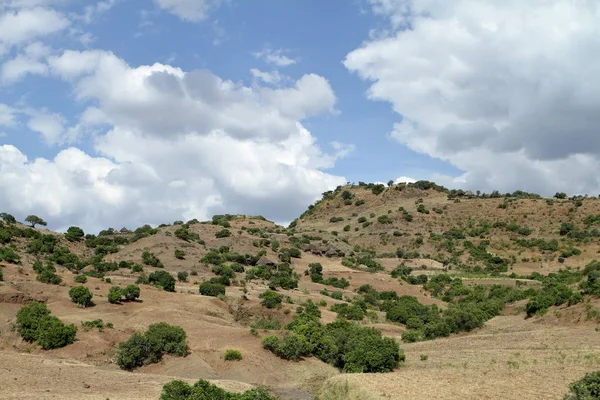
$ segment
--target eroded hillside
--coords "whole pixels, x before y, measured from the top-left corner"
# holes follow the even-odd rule
[[[236,393],[263,386],[280,398],[299,399],[391,398],[402,399],[558,398],[568,390],[568,383],[599,367],[600,351],[598,336],[600,286],[595,280],[600,263],[592,262],[598,254],[600,201],[594,198],[540,198],[520,191],[504,197],[449,191],[424,181],[416,184],[346,186],[327,193],[287,229],[258,217],[223,215],[204,223],[195,220],[132,230],[109,229],[92,236],[74,228],[65,235],[6,221],[1,224],[0,340],[3,398],[127,399],[159,399],[163,384],[178,378],[191,383],[204,378]],[[123,371],[121,343],[161,321],[184,329],[188,348],[185,358],[165,351],[159,362],[146,360],[130,371]],[[78,329],[72,344],[44,350],[37,340],[25,340],[17,320],[18,309],[33,302],[45,303],[52,316]],[[81,285],[93,296],[85,308],[75,304],[68,292]],[[139,298],[128,301],[124,289],[132,285],[140,288]]]

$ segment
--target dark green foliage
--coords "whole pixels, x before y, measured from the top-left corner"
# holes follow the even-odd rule
[[[392,222],[388,215],[382,215],[378,217],[378,222],[381,224],[391,224]]]
[[[68,293],[72,301],[81,307],[85,307],[91,305],[91,300],[93,296],[87,287],[83,286],[76,286],[71,288]]]
[[[174,231],[174,235],[178,238],[182,240],[190,242],[191,241],[196,241],[200,239],[199,235],[198,234],[191,231],[187,228],[187,227],[183,226]]]
[[[279,330],[281,327],[281,323],[280,321],[269,318],[260,318],[253,322],[251,326],[255,329],[272,330]]]
[[[204,380],[200,380],[192,386],[183,381],[175,380],[164,385],[160,400],[277,400],[272,396],[266,390],[261,388],[252,389],[240,394],[228,392]]]
[[[335,217],[331,217],[329,221],[331,223],[335,223],[339,222],[344,221],[344,218],[343,217],[339,217],[333,216]]]
[[[183,250],[177,249],[174,252],[174,256],[178,259],[183,260],[185,257],[185,252]]]
[[[8,247],[0,247],[0,261],[4,261],[10,263],[18,263],[20,259],[20,257],[12,248]]]
[[[13,224],[17,222],[15,217],[9,213],[3,212],[1,213],[0,214],[0,219],[9,224]]]
[[[33,215],[30,215],[25,218],[25,222],[29,223],[32,228],[36,227],[35,226],[35,225],[39,225],[46,226],[47,224],[43,219],[37,216]]]
[[[385,190],[385,185],[381,184],[377,184],[373,186],[372,189],[371,188],[373,194],[378,195],[384,192]]]
[[[233,215],[226,214],[224,215],[216,215],[212,217],[212,224],[215,225],[219,225],[225,228],[229,228],[231,226],[229,222],[229,221],[234,219]]]
[[[159,268],[163,268],[164,266],[162,263],[154,253],[148,251],[144,251],[142,254],[142,262],[146,265],[147,265]]]
[[[66,239],[73,242],[80,241],[84,238],[85,235],[83,230],[81,228],[74,226],[72,226],[68,228],[66,233],[64,234]]]
[[[49,261],[46,266],[38,270],[38,273],[36,277],[37,280],[43,283],[53,284],[57,285],[62,282],[62,278],[55,273],[56,270]]]
[[[21,308],[17,313],[16,320],[17,330],[24,340],[32,342],[34,341],[44,349],[51,349],[65,346],[74,342],[77,329],[74,325],[66,325],[57,318],[50,315],[50,312],[45,304],[35,302]]]
[[[87,277],[84,275],[76,275],[74,279],[75,282],[78,283],[86,283],[87,281]]]
[[[186,282],[188,278],[188,272],[186,271],[179,271],[177,274],[177,279],[181,282]]]
[[[357,222],[361,223],[365,223],[367,220],[367,218],[363,216],[364,217],[359,217],[357,221]]]
[[[227,349],[224,355],[224,360],[229,361],[237,361],[242,360],[243,357],[241,352],[239,350]]]
[[[399,362],[404,360],[404,356],[400,351],[398,344],[392,338],[383,338],[380,333],[371,328],[364,328],[342,319],[324,326],[320,323],[318,308],[313,304],[308,303],[305,309],[299,308],[297,317],[286,327],[293,333],[279,340],[276,336],[268,336],[263,339],[262,346],[283,358],[295,360],[309,355],[313,355],[345,372],[389,372],[398,366]]]
[[[132,301],[138,299],[140,296],[140,289],[138,286],[134,285],[129,285],[122,289],[121,288],[122,296],[124,296],[127,301]]]
[[[528,317],[546,310],[551,306],[558,306],[564,304],[564,303],[575,304],[581,301],[581,295],[572,291],[573,290],[563,283],[553,282],[548,282],[538,294],[530,298],[530,299],[526,305],[526,312]]]
[[[336,304],[331,307],[331,311],[336,312],[338,316],[349,320],[353,320],[360,321],[364,318],[365,314],[365,310],[360,305],[355,303],[349,306],[347,303],[339,303],[341,304]]]
[[[116,362],[121,369],[131,370],[144,365],[160,361],[164,353],[184,357],[189,353],[189,348],[186,342],[186,332],[180,327],[170,325],[161,321],[161,323],[152,324],[144,334],[134,334],[126,341],[119,344],[116,358]]]
[[[219,295],[224,295],[225,293],[225,285],[219,283],[205,282],[199,285],[199,293],[205,296],[211,296],[216,297]]]
[[[260,300],[261,298],[261,303],[266,307],[271,309],[274,308],[279,307],[281,304],[283,299],[283,295],[279,293],[275,292],[271,290],[267,290],[259,295]]]
[[[365,202],[365,201],[361,199],[357,200],[356,200],[354,204],[356,205],[354,206],[360,206],[366,203]]]
[[[170,292],[175,292],[175,279],[168,272],[161,270],[151,273],[148,277],[148,279],[151,284],[158,285],[164,290]]]
[[[567,194],[563,192],[557,192],[554,196],[555,198],[560,199],[565,199],[567,196]]]
[[[3,273],[2,269],[0,269],[0,282],[4,280]]]
[[[223,229],[215,233],[215,237],[218,238],[225,238],[231,236],[231,232],[227,229]]]
[[[573,382],[569,385],[570,392],[564,396],[563,400],[591,400],[600,399],[600,371],[596,371],[585,375],[585,376],[577,381]]]
[[[120,287],[116,286],[112,286],[109,290],[108,296],[107,296],[109,303],[113,304],[118,303],[121,301],[122,296],[122,292]]]
[[[248,280],[259,279],[268,280],[268,286],[272,289],[279,287],[286,289],[292,289],[297,288],[298,284],[299,276],[289,264],[285,263],[281,263],[274,269],[267,266],[259,266],[249,269],[246,273],[246,279]]]
[[[102,332],[105,326],[108,327],[112,327],[112,323],[108,323],[105,325],[102,319],[95,319],[97,320],[83,321],[81,323],[82,327],[83,327],[85,332],[86,332],[93,328],[97,328],[99,332]]]

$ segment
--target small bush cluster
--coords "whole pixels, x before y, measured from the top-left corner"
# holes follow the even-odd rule
[[[227,349],[224,355],[224,360],[227,361],[237,361],[242,360],[243,357],[242,354],[239,350]]]
[[[108,298],[109,303],[119,303],[124,300],[127,301],[134,301],[140,297],[140,288],[135,285],[129,285],[124,288],[118,286],[114,286],[109,289]]]
[[[62,278],[56,274],[56,269],[51,261],[47,261],[45,267],[38,259],[33,265],[33,270],[37,273],[36,278],[39,282],[45,283],[58,285],[58,284],[62,283]]]
[[[165,271],[160,270],[152,273],[148,276],[148,280],[150,284],[156,285],[160,286],[163,290],[170,292],[175,292],[175,278]]]
[[[142,334],[137,333],[132,335],[128,340],[119,344],[116,358],[116,362],[122,370],[131,370],[144,365],[157,362],[161,360],[164,354],[170,354],[176,356],[185,357],[189,352],[189,348],[186,342],[186,333],[181,327],[169,325],[168,323],[163,322],[150,325],[146,332]]]
[[[200,284],[199,289],[200,294],[206,296],[211,296],[216,297],[220,295],[225,295],[226,289],[225,285],[218,283],[208,281]]]
[[[142,254],[142,260],[143,264],[159,268],[164,268],[164,266],[162,263],[154,253],[148,251],[144,251]]]
[[[63,347],[74,342],[77,330],[76,325],[66,325],[56,317],[52,316],[46,305],[42,303],[35,302],[23,307],[17,312],[16,321],[17,330],[23,339],[30,342],[35,342],[44,349],[51,349]]]
[[[284,289],[294,289],[298,287],[299,275],[294,270],[290,264],[286,263],[279,263],[275,269],[268,266],[257,266],[249,269],[246,273],[246,280],[250,281],[256,279],[260,279],[268,281],[269,288],[274,289],[280,287]]]
[[[201,380],[197,382],[192,386],[185,382],[178,380],[174,380],[164,385],[160,400],[276,400],[276,398],[270,395],[267,390],[260,388],[251,389],[243,393],[236,393],[228,392],[205,380]]]
[[[371,328],[365,328],[342,319],[323,326],[320,321],[320,312],[314,303],[308,302],[305,307],[298,307],[298,314],[291,323],[287,325],[288,334],[281,339],[276,336],[267,336],[262,340],[263,347],[285,359],[296,360],[306,356],[313,355],[345,372],[355,373],[382,372],[389,372],[398,366],[405,358],[398,345],[392,338],[383,338],[379,332]]]
[[[259,295],[262,305],[270,309],[272,309],[281,306],[283,299],[283,295],[271,290],[267,290]]]

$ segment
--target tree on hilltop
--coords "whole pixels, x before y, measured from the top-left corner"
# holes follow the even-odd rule
[[[46,226],[47,224],[48,223],[41,218],[35,215],[30,215],[25,218],[25,221],[29,223],[32,228],[35,228],[35,225],[39,225]]]

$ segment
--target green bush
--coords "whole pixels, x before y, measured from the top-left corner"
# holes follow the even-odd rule
[[[62,282],[62,278],[58,275],[55,273],[55,269],[47,268],[48,267],[44,268],[37,274],[36,279],[39,281],[43,283],[53,284],[57,285],[61,283]]]
[[[56,317],[50,315],[50,312],[45,304],[35,302],[23,307],[17,312],[16,321],[17,330],[24,340],[32,342],[34,341],[44,349],[51,349],[63,347],[74,342],[77,330],[74,325],[66,325]]]
[[[180,282],[187,282],[188,276],[188,272],[186,271],[180,271],[177,273],[177,277]]]
[[[569,385],[570,392],[564,396],[564,400],[587,400],[600,399],[600,370],[595,372],[589,373],[579,380],[574,382]]]
[[[268,290],[259,295],[260,300],[261,298],[261,303],[266,307],[270,309],[278,307],[281,305],[283,299],[283,295],[274,291]]]
[[[189,348],[186,342],[186,332],[180,327],[171,325],[163,322],[150,325],[147,331],[142,334],[135,333],[126,341],[119,344],[116,357],[116,362],[122,370],[131,370],[144,365],[160,361],[164,353],[179,356],[185,357],[189,352]]]
[[[118,286],[113,286],[109,288],[108,299],[109,303],[113,304],[118,303],[121,301],[122,296],[122,292],[120,287]]]
[[[4,280],[3,276],[3,272],[1,268],[0,271],[0,281],[3,281]]]
[[[223,238],[230,237],[231,235],[231,231],[227,229],[223,229],[215,233],[215,237],[218,238]]]
[[[142,254],[142,260],[145,265],[153,266],[159,268],[164,268],[164,266],[162,263],[154,253],[148,251],[144,251]]]
[[[276,398],[271,396],[267,390],[260,388],[251,389],[243,393],[234,393],[228,392],[207,381],[203,380],[198,381],[192,386],[180,380],[174,380],[164,385],[160,400],[276,400]]]
[[[149,282],[152,284],[159,285],[164,290],[170,292],[175,292],[175,279],[168,272],[160,270],[161,271],[156,271],[152,273],[148,276]]]
[[[224,360],[229,361],[235,361],[242,360],[242,354],[239,350],[227,349],[224,355]]]
[[[174,256],[178,259],[183,260],[185,257],[185,251],[178,249],[177,248],[174,252]]]
[[[77,286],[70,289],[68,293],[72,301],[81,307],[85,307],[91,304],[91,300],[93,296],[87,287],[83,286]]]
[[[86,283],[87,281],[87,277],[85,275],[79,274],[75,276],[74,281],[77,283]]]
[[[129,285],[122,289],[121,288],[121,292],[127,301],[132,301],[138,299],[140,296],[140,289],[138,286],[134,285]]]
[[[83,240],[84,236],[85,236],[84,232],[81,228],[74,226],[72,226],[67,229],[67,231],[64,235],[67,240],[74,242]]]
[[[209,281],[210,282],[205,282],[199,285],[199,293],[205,296],[211,296],[216,297],[220,295],[225,295],[226,289],[225,285],[218,283],[213,283]]]

